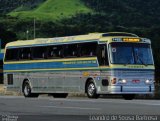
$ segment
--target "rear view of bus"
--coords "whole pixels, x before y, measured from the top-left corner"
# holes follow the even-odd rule
[[[141,38],[133,34],[121,33],[110,33],[110,35],[104,35],[104,37],[110,36],[110,39],[108,45],[108,52],[110,64],[111,72],[110,76],[111,75],[109,80],[111,80],[111,85],[109,88],[109,92],[113,94],[121,94],[124,98],[129,100],[134,98],[136,93],[137,94],[152,94],[154,91],[154,65],[151,47],[151,42],[150,40],[145,38]]]

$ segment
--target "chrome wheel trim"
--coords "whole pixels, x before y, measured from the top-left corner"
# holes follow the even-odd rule
[[[94,84],[92,83],[90,83],[88,87],[88,92],[89,96],[93,96],[95,92],[95,88],[96,89]]]
[[[29,95],[30,89],[29,85],[25,85],[24,89],[24,93],[27,97]]]

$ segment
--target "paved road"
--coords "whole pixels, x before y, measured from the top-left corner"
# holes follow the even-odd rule
[[[64,99],[61,99],[49,97],[30,98],[26,98],[19,96],[18,97],[12,96],[0,96],[0,114],[1,116],[0,120],[10,119],[17,121],[21,120],[26,121],[32,120],[37,121],[35,120],[44,121],[48,121],[52,120],[57,121],[55,120],[66,121],[71,120],[75,121],[92,120],[96,120],[94,116],[95,115],[105,115],[106,120],[109,119],[111,120],[112,116],[124,116],[122,119],[126,120],[127,118],[131,119],[135,119],[135,117],[131,117],[130,115],[135,116],[140,115],[144,116],[149,115],[159,115],[160,113],[160,100],[132,100],[128,101],[123,99],[109,99],[105,98],[97,99],[80,98],[72,97]],[[156,120],[156,117],[150,117],[153,118]],[[121,121],[120,117],[118,117],[119,119]],[[143,117],[141,118],[145,118],[147,117]],[[100,117],[103,118],[105,117]]]

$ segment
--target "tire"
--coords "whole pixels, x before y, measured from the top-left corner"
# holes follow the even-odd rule
[[[66,98],[68,95],[68,93],[54,93],[52,94],[54,98]]]
[[[88,98],[95,98],[95,99],[99,97],[98,93],[97,95],[97,90],[95,85],[93,81],[92,80],[88,82],[86,87],[86,91]]]
[[[135,94],[126,94],[122,95],[125,100],[133,100],[135,98]]]
[[[32,93],[31,92],[31,87],[28,81],[25,81],[23,85],[23,93],[24,97],[38,97],[39,95],[40,94]]]

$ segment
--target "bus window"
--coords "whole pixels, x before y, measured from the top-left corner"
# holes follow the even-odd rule
[[[46,47],[35,47],[33,48],[32,49],[32,58],[35,59],[42,59],[46,58]]]
[[[78,55],[78,45],[76,44],[71,44],[69,45],[65,45],[64,50],[64,56],[67,57],[77,57]]]
[[[83,56],[96,56],[97,43],[83,43],[85,44],[80,44],[80,55]]]
[[[107,48],[106,44],[101,44],[103,45],[98,45],[98,56],[97,54],[99,63],[100,67],[102,65],[109,65],[108,58]]]
[[[20,50],[20,54],[19,57],[20,55],[20,60],[27,60],[31,59],[31,49],[29,48],[21,48]]]
[[[48,58],[62,58],[63,56],[63,46],[61,45],[53,45],[55,46],[50,46],[48,50]]]
[[[153,65],[152,55],[150,47],[151,46],[145,43],[140,43],[142,44],[138,43],[112,43],[110,44],[111,58],[111,63],[114,64],[138,64],[149,65]]]
[[[12,61],[16,60],[14,61],[18,60],[18,56],[19,50],[17,49],[7,49],[6,52],[5,60],[8,61],[12,60]]]

